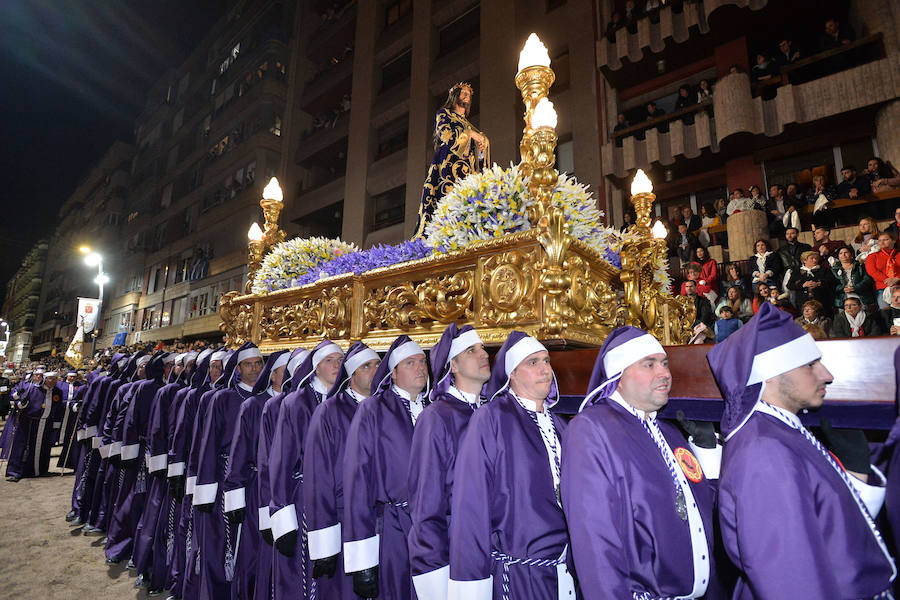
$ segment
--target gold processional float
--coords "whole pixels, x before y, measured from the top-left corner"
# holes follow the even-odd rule
[[[234,290],[223,296],[218,307],[227,344],[234,347],[251,340],[265,352],[296,347],[313,348],[324,336],[346,347],[357,339],[376,349],[385,350],[398,335],[406,334],[426,347],[435,344],[448,323],[473,324],[487,345],[500,345],[512,330],[522,330],[555,349],[570,346],[599,346],[613,329],[626,323],[647,330],[665,344],[685,344],[691,336],[695,310],[692,300],[674,296],[653,278],[654,266],[666,258],[665,232],[651,230],[651,210],[655,197],[650,180],[639,169],[632,184],[631,199],[637,218],[621,250],[621,270],[605,261],[600,251],[567,233],[563,209],[551,205],[551,193],[559,175],[555,168],[556,114],[546,96],[555,78],[546,49],[533,33],[521,54],[515,81],[525,105],[520,170],[529,179],[528,190],[537,201],[528,216],[532,228],[453,251],[356,274],[351,273],[324,278],[305,286],[251,295],[251,282],[267,251],[286,238],[277,221],[283,206],[281,189],[274,178],[264,191],[261,203],[265,219],[264,231],[254,224],[249,233],[248,283],[243,293]]]

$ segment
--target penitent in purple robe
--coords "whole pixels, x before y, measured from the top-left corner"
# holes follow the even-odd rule
[[[58,429],[59,435],[58,441],[62,446],[57,464],[58,468],[77,469],[78,449],[76,445],[75,433],[79,411],[87,388],[85,385],[77,386],[64,381],[56,385],[61,390],[64,407],[64,411],[60,428]]]
[[[175,597],[185,597],[183,593],[185,574],[188,569],[187,556],[188,537],[192,532],[192,493],[188,492],[187,471],[196,415],[200,400],[211,388],[208,373],[212,351],[208,349],[199,354],[196,369],[191,377],[191,387],[177,393],[175,401],[177,407],[170,432],[167,473],[171,487],[177,480],[184,494],[180,501],[176,499],[176,510],[173,523],[174,531],[171,554],[167,552],[167,573],[165,586]]]
[[[53,436],[53,422],[60,420],[64,408],[60,391],[55,387],[48,389],[43,386],[28,385],[17,401],[21,407],[18,412],[15,432],[12,437],[6,475],[10,477],[37,477],[48,474]]]
[[[716,579],[713,561],[715,484],[705,477],[682,434],[671,424],[657,419],[658,428],[675,457],[682,456],[689,466],[698,466],[681,482],[689,487],[687,519],[681,518],[676,507],[673,476],[657,445],[637,416],[610,397],[582,410],[569,425],[564,438],[561,487],[566,516],[570,524],[571,549],[583,596],[588,599],[645,597],[725,597]]]
[[[85,522],[86,512],[83,508],[86,504],[85,497],[89,499],[93,489],[93,479],[96,475],[96,469],[99,462],[99,455],[92,445],[93,436],[96,432],[96,425],[90,433],[86,425],[86,413],[91,410],[103,377],[94,377],[90,384],[85,386],[83,400],[77,418],[74,446],[72,452],[76,453],[76,468],[73,486],[71,505],[79,522]]]
[[[131,389],[126,403],[120,411],[121,421],[117,420],[117,429],[121,431],[120,470],[119,488],[115,503],[115,509],[108,531],[106,547],[106,559],[117,560],[131,557],[137,527],[145,506],[147,479],[146,463],[144,458],[146,447],[146,434],[150,409],[157,391],[162,387],[164,369],[163,360],[165,352],[158,352],[147,362],[145,379],[136,383]]]
[[[137,528],[132,559],[136,567],[136,572],[149,579],[149,589],[154,590],[162,589],[165,583],[166,569],[166,550],[170,523],[174,517],[174,500],[169,496],[167,476],[169,440],[170,411],[172,403],[176,395],[185,385],[180,377],[160,388],[154,397],[149,411],[144,458],[149,482],[143,514]]]
[[[209,397],[201,400],[201,408],[198,412],[197,427],[199,446],[197,454],[196,481],[193,496],[195,516],[199,513],[203,524],[199,531],[200,564],[200,588],[198,598],[205,600],[213,600],[230,597],[233,578],[238,526],[231,523],[224,515],[224,497],[220,486],[224,483],[230,446],[237,420],[237,416],[241,403],[252,395],[252,386],[239,381],[239,377],[236,373],[238,361],[242,351],[257,348],[250,341],[232,354],[225,365],[223,377],[229,383]],[[204,411],[203,402],[208,402]]]
[[[733,598],[815,598],[819,600],[835,600],[851,598],[873,598],[891,587],[893,567],[886,550],[876,537],[844,481],[824,456],[799,430],[784,423],[774,416],[755,411],[737,434],[725,444],[719,495],[719,515],[726,552],[742,573]]]
[[[235,552],[232,600],[250,600],[254,598],[261,545],[257,509],[259,505],[256,462],[259,434],[259,421],[263,406],[273,395],[273,390],[269,387],[271,372],[282,355],[287,360],[287,351],[278,351],[269,356],[252,390],[253,396],[243,401],[239,407],[236,424],[229,449],[228,463],[222,488],[224,497],[224,511],[227,518],[238,519],[241,533]]]
[[[411,579],[407,539],[411,526],[408,502],[408,468],[414,427],[409,398],[391,383],[391,355],[410,340],[406,335],[398,337],[383,358],[372,384],[374,394],[360,403],[353,418],[347,437],[343,466],[344,518],[342,524],[343,555],[345,572],[352,573],[378,566],[380,598],[416,598]],[[421,394],[418,402],[425,402]]]

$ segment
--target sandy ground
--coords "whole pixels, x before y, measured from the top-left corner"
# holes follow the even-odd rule
[[[97,543],[103,538],[82,536],[80,528],[70,528],[64,518],[70,507],[74,476],[57,474],[35,479],[23,479],[17,483],[5,481],[5,461],[3,461],[0,482],[0,588],[0,599],[31,600],[93,600],[146,599],[146,592],[133,589],[134,573],[125,569],[125,562],[107,567],[103,547]],[[58,446],[52,453],[51,470],[55,472],[56,458],[61,450]]]

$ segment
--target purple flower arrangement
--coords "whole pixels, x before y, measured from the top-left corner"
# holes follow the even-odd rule
[[[324,278],[349,273],[359,274],[379,268],[428,257],[434,250],[421,239],[412,239],[396,245],[376,245],[369,249],[343,254],[323,263],[296,279],[296,287],[312,283]]]

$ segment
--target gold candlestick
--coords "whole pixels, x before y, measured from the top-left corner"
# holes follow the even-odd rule
[[[529,37],[520,55],[518,72],[515,77],[515,84],[520,91],[525,105],[523,136],[520,145],[521,160],[520,167],[523,177],[529,177],[532,173],[532,165],[529,161],[531,139],[536,129],[532,122],[533,113],[539,102],[547,96],[550,88],[555,80],[555,75],[550,66],[550,61],[548,51],[536,34],[532,33]]]
[[[251,226],[248,232],[249,247],[248,260],[248,276],[244,291],[248,295],[252,290],[252,284],[256,274],[260,267],[262,262],[265,249],[265,243],[263,237],[263,232],[255,221]]]
[[[273,177],[263,191],[263,198],[260,202],[265,219],[263,235],[264,249],[268,249],[285,240],[285,232],[281,230],[278,223],[281,210],[283,209],[283,193],[278,182],[277,178]]]

